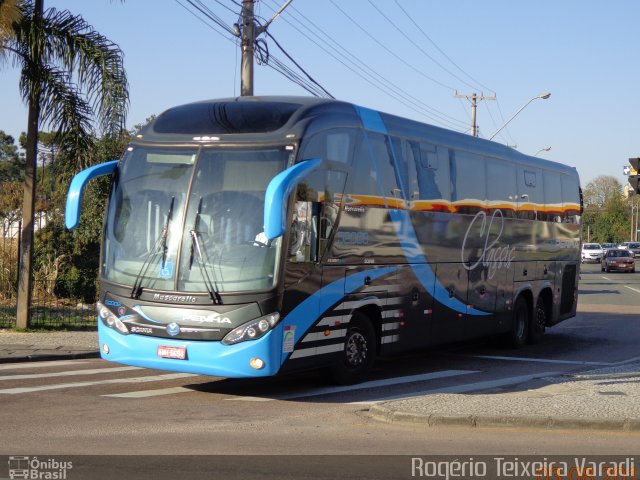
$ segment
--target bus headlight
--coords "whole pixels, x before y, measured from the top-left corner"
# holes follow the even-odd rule
[[[233,345],[248,340],[254,340],[262,337],[276,325],[280,318],[279,314],[278,312],[260,317],[244,324],[236,328],[230,332],[222,339],[222,343],[228,345]]]
[[[96,306],[98,313],[98,315],[105,325],[111,328],[115,329],[124,334],[128,334],[129,332],[125,324],[103,304],[97,301]]]

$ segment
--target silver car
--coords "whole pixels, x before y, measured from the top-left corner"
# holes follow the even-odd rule
[[[585,243],[582,245],[582,249],[581,258],[582,262],[600,262],[603,255],[603,251],[602,246],[598,243]]]

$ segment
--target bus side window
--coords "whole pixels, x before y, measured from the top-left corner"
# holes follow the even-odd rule
[[[402,199],[402,192],[397,177],[390,144],[387,137],[381,134],[371,132],[367,132],[373,162],[373,166],[377,172],[377,177],[381,186],[387,207],[397,207],[397,201]]]
[[[417,168],[419,193],[419,198],[423,200],[431,200],[442,199],[443,195],[437,178],[439,172],[440,159],[438,153],[438,149],[435,145],[424,143],[414,144],[413,147],[415,158],[418,159],[419,168]]]
[[[494,213],[497,209],[501,211],[503,217],[508,218],[513,218],[516,216],[517,196],[517,174],[515,166],[509,163],[500,161],[489,157],[486,161],[487,175],[487,204],[489,213]]]
[[[542,173],[540,170],[530,167],[518,167],[518,218],[525,219],[534,220],[538,219],[543,220],[545,215],[539,208],[544,205],[544,191]]]
[[[543,172],[544,188],[544,192],[545,208],[547,216],[547,220],[558,223],[564,222],[564,211],[562,199],[562,194],[561,179],[559,175],[548,171]]]
[[[458,213],[469,214],[475,214],[480,211],[485,209],[487,196],[486,190],[485,160],[483,157],[460,150],[456,150],[451,159],[451,171],[452,199],[455,208]]]
[[[337,220],[337,216],[342,202],[345,184],[347,176],[346,172],[329,169],[318,171],[309,176],[307,183],[317,192],[317,201],[320,205],[318,230],[319,250],[319,258],[323,255],[326,248],[327,241],[332,233]],[[349,163],[354,147],[354,140],[358,132],[353,129],[334,129],[317,133],[304,144],[302,151],[302,158],[319,158],[334,162],[345,164],[345,170]]]
[[[315,262],[317,259],[317,232],[315,227],[317,224],[317,202],[297,200],[294,203],[292,220],[289,237],[289,259],[291,262],[302,263]]]
[[[566,223],[579,224],[581,216],[582,195],[577,177],[573,177],[566,175],[561,176],[562,197],[563,209]]]

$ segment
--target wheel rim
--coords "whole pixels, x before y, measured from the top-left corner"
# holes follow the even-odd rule
[[[346,354],[346,361],[349,366],[356,367],[362,364],[366,360],[368,349],[366,339],[361,332],[357,331],[352,332],[347,341],[345,350]]]
[[[518,311],[516,326],[515,331],[517,338],[523,338],[525,334],[526,324],[526,312],[524,308],[523,308]]]

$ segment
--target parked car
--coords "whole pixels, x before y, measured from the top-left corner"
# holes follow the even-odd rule
[[[611,270],[616,270],[627,271],[633,273],[635,272],[635,260],[632,251],[628,249],[611,249],[606,251],[601,261],[601,270],[607,272]]]
[[[635,259],[640,257],[640,242],[623,242],[617,247],[621,249],[626,249],[632,251],[634,255]]]
[[[602,246],[598,243],[584,243],[582,246],[582,251],[581,256],[582,262],[600,262],[603,255],[603,251]]]
[[[601,245],[604,252],[605,250],[605,252],[610,249],[618,248],[618,244],[614,243],[603,243]]]

